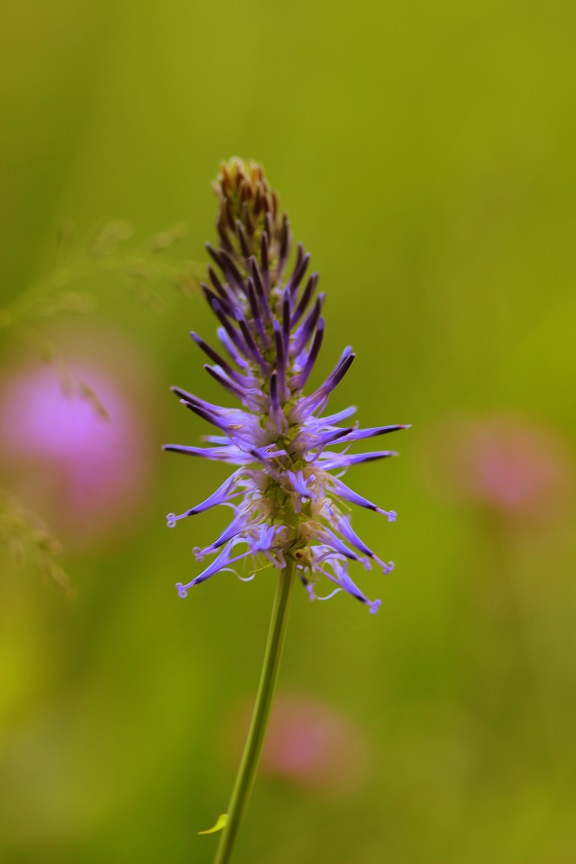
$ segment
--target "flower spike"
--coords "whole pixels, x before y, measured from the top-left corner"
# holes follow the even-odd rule
[[[208,269],[209,284],[201,285],[205,297],[219,324],[217,332],[225,357],[194,332],[190,336],[214,365],[205,365],[207,372],[242,404],[239,408],[227,408],[212,404],[176,387],[172,389],[187,408],[217,429],[218,435],[205,436],[210,446],[165,445],[164,449],[237,465],[228,479],[204,501],[178,515],[169,513],[167,526],[221,504],[232,508],[234,515],[229,525],[211,545],[196,550],[197,560],[216,555],[203,571],[187,584],[177,583],[178,595],[185,597],[189,589],[242,561],[250,561],[250,574],[238,577],[245,581],[252,579],[261,555],[277,569],[284,569],[290,559],[310,598],[325,600],[342,591],[357,599],[375,613],[382,601],[368,599],[347,573],[350,562],[358,562],[368,569],[374,564],[386,574],[394,568],[392,562],[385,563],[363,542],[352,527],[348,511],[350,503],[383,515],[392,523],[397,518],[394,510],[385,510],[353,491],[340,478],[351,466],[397,454],[390,450],[352,454],[347,449],[356,442],[408,428],[400,424],[360,429],[357,424],[340,425],[356,412],[354,407],[324,416],[327,401],[349,370],[356,355],[347,346],[330,375],[309,396],[302,393],[318,359],[325,327],[322,310],[325,294],[314,296],[318,281],[317,272],[305,279],[311,256],[298,244],[292,265],[288,266],[292,237],[288,217],[280,211],[278,195],[270,187],[260,166],[235,159],[223,165],[215,186],[219,207],[217,226],[220,247],[206,246],[213,263]],[[333,587],[316,594],[317,582],[327,580]]]

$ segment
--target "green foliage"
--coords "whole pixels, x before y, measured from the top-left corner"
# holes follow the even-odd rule
[[[159,289],[169,285],[186,295],[196,292],[205,267],[194,262],[173,262],[165,259],[164,254],[187,234],[186,226],[180,223],[155,234],[141,243],[127,246],[134,233],[132,224],[123,220],[102,223],[93,230],[86,241],[74,251],[70,249],[73,231],[69,225],[60,230],[61,249],[66,249],[65,261],[61,263],[47,276],[19,293],[13,302],[0,310],[0,331],[41,319],[51,318],[59,314],[87,314],[94,311],[95,305],[94,291],[110,284],[111,280],[119,278],[130,286],[135,297],[157,312],[165,308],[166,297]],[[92,288],[92,294],[86,287],[83,291],[73,287],[83,283]]]
[[[75,587],[57,559],[63,550],[61,544],[37,515],[27,510],[19,499],[8,491],[0,489],[0,540],[16,563],[21,566],[25,564],[39,569],[46,577],[62,588],[69,597],[75,596]]]

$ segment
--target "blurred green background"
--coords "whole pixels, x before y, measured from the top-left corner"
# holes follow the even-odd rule
[[[352,783],[343,770],[345,744],[330,755],[336,778],[329,789],[262,771],[239,842],[236,861],[271,864],[445,864],[564,864],[576,860],[576,627],[574,507],[576,200],[576,5],[561,2],[379,3],[361,0],[347,7],[295,0],[291,4],[120,0],[24,0],[3,3],[0,58],[1,305],[55,269],[57,226],[74,221],[81,242],[100,219],[129,218],[138,242],[179,221],[190,229],[166,260],[205,260],[204,240],[215,240],[212,181],[220,160],[236,154],[262,161],[328,293],[327,336],[315,380],[330,370],[345,343],[355,345],[358,360],[330,404],[337,410],[354,401],[363,425],[411,421],[413,428],[394,441],[402,458],[354,469],[349,481],[359,492],[400,513],[394,527],[367,512],[355,513],[355,527],[397,570],[390,576],[356,573],[367,594],[384,600],[377,617],[343,594],[322,605],[295,591],[280,687],[344,719],[364,748],[365,764]],[[216,399],[187,330],[211,336],[214,325],[201,297],[161,285],[162,311],[140,304],[122,277],[85,280],[98,305],[90,316],[59,315],[43,325],[59,345],[95,333],[91,359],[123,374],[108,345],[132,358],[138,434],[146,436],[146,478],[119,529],[75,548],[73,523],[50,521],[59,501],[21,496],[65,541],[64,565],[78,591],[73,601],[30,566],[18,567],[0,553],[0,858],[11,864],[118,862],[210,862],[216,838],[198,836],[226,807],[235,769],[234,739],[244,705],[255,693],[273,590],[268,570],[246,586],[224,573],[179,601],[173,585],[199,572],[190,548],[208,543],[226,518],[221,511],[166,531],[164,516],[202,501],[225,477],[224,469],[159,452],[161,442],[195,443],[206,430],[167,393],[171,383]],[[5,330],[2,336],[3,377],[39,356],[31,335]],[[0,485],[19,489],[5,454]]]

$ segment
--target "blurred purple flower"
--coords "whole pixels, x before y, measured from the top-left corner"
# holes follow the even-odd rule
[[[444,441],[441,456],[444,476],[450,490],[460,498],[484,505],[504,519],[517,525],[543,525],[556,520],[571,499],[574,486],[574,472],[573,461],[559,432],[518,414],[495,413],[481,417],[451,418],[438,435]]]
[[[111,350],[109,337],[101,342],[107,346],[104,352],[88,335],[82,351],[65,357],[64,363],[12,369],[0,384],[0,464],[12,478],[27,501],[44,513],[54,527],[73,545],[83,545],[125,529],[139,507],[149,479],[150,434],[126,377],[127,368],[136,366],[126,346]]]
[[[314,298],[319,274],[305,278],[311,256],[299,244],[291,272],[285,273],[292,241],[288,218],[280,213],[277,195],[270,189],[261,168],[234,161],[224,167],[215,188],[221,202],[218,223],[221,248],[207,247],[217,269],[209,268],[210,285],[202,286],[207,301],[218,322],[218,337],[222,347],[217,351],[194,332],[191,337],[212,363],[204,368],[243,408],[227,408],[212,404],[175,386],[173,390],[185,407],[216,428],[217,434],[206,437],[207,447],[170,444],[163,449],[238,466],[231,476],[206,500],[178,515],[172,513],[167,516],[169,528],[182,519],[221,504],[232,508],[234,517],[227,529],[207,548],[195,550],[199,561],[216,552],[217,557],[186,585],[176,584],[180,596],[218,572],[232,569],[239,561],[261,555],[276,568],[285,569],[288,557],[294,560],[300,578],[311,598],[326,599],[343,590],[376,612],[381,601],[368,599],[347,574],[349,561],[360,562],[367,570],[374,563],[387,574],[394,566],[381,560],[356,534],[346,513],[351,503],[384,515],[392,523],[397,516],[356,494],[340,479],[350,466],[396,455],[391,449],[351,455],[350,444],[406,428],[400,424],[360,430],[357,424],[338,426],[357,411],[353,407],[325,417],[329,397],[347,373],[356,355],[347,346],[329,377],[308,396],[303,391],[316,361],[324,336],[323,293]],[[333,587],[327,596],[316,595],[316,583],[321,576]]]
[[[303,694],[292,693],[277,695],[269,724],[260,767],[262,774],[284,780],[296,786],[329,795],[348,797],[356,792],[367,775],[369,760],[369,748],[363,733],[352,721],[318,698]],[[222,746],[230,758],[236,758],[236,748],[249,717],[249,705],[241,705],[234,710],[222,731]]]

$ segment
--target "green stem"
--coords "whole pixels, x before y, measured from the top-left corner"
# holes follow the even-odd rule
[[[289,559],[287,567],[279,572],[263,666],[249,733],[229,805],[226,824],[221,834],[214,864],[227,864],[230,859],[241,820],[249,798],[260,756],[267,726],[279,668],[287,623],[289,599],[294,578],[295,564]]]

